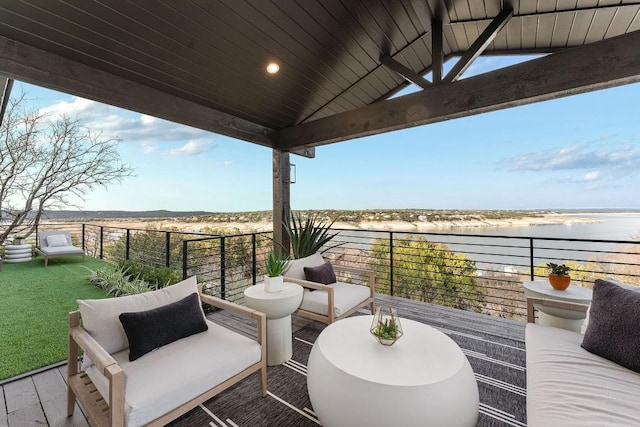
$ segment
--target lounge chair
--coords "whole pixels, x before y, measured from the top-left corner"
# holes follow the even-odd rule
[[[48,264],[48,259],[54,257],[78,255],[82,255],[84,263],[85,257],[84,249],[74,246],[73,246],[69,231],[55,230],[53,231],[42,231],[38,233],[38,247],[34,250],[39,254],[45,257],[45,268]]]
[[[366,279],[366,285],[360,285],[338,281],[326,281],[327,284],[310,281],[305,272],[305,267],[323,267],[325,262],[321,254],[317,253],[308,257],[290,261],[284,274],[284,281],[300,284],[304,289],[303,300],[295,315],[329,324],[349,316],[369,304],[372,314],[375,313],[375,275],[373,271],[337,265],[329,267],[339,274],[347,274],[353,276],[359,276]]]

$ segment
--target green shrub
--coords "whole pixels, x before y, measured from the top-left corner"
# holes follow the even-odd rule
[[[89,280],[92,284],[102,289],[108,294],[115,296],[139,294],[157,289],[154,286],[142,280],[137,276],[132,276],[127,270],[120,267],[107,267],[96,270],[89,269],[90,273]]]
[[[132,277],[136,277],[148,283],[153,284],[157,288],[165,287],[176,283],[182,280],[182,277],[180,273],[172,268],[168,267],[155,267],[146,265],[135,259],[131,259],[127,260],[119,261],[118,265],[122,270],[126,270]]]

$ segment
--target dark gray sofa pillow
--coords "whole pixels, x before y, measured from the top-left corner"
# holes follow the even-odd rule
[[[326,285],[336,283],[337,280],[332,266],[329,262],[325,262],[325,263],[319,266],[313,267],[304,267],[305,280],[313,282],[325,284]]]
[[[590,320],[581,346],[587,351],[610,360],[624,367],[640,373],[640,292],[623,288],[611,282],[604,280],[595,280],[592,300],[589,314]]]
[[[119,318],[129,341],[129,360],[133,361],[158,348],[183,338],[208,330],[207,325],[200,304],[198,293],[193,293],[180,300],[151,310],[136,312],[129,312],[120,314]]]

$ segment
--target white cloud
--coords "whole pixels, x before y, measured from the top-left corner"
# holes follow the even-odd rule
[[[196,155],[201,154],[208,151],[215,146],[211,140],[191,140],[181,147],[176,149],[169,150],[168,154],[173,156]]]
[[[176,153],[185,154],[198,153],[202,151],[206,145],[202,141],[210,139],[212,134],[206,131],[175,123],[144,114],[135,113],[126,110],[77,97],[73,97],[72,101],[62,101],[47,107],[42,108],[39,112],[50,115],[54,118],[63,114],[69,117],[78,119],[86,126],[95,132],[101,132],[106,138],[118,138],[125,144],[138,144],[140,151],[147,154],[156,152],[159,143],[167,142],[200,141],[192,144],[187,143],[182,149],[172,150]]]
[[[585,180],[583,181],[594,181],[599,179],[603,176],[602,175],[601,171],[591,171],[584,175],[583,179]]]
[[[599,149],[592,149],[592,144],[580,144],[565,148],[528,153],[505,159],[500,162],[500,166],[512,172],[531,171],[549,171],[553,172],[566,171],[584,171],[583,180],[591,181],[611,177],[618,177],[630,174],[636,174],[640,169],[640,149],[632,144],[618,145],[608,141],[599,145]]]

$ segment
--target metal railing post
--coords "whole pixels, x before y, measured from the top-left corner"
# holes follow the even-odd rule
[[[183,240],[182,257],[182,276],[183,280],[187,278],[187,267],[188,247],[188,240]]]
[[[389,256],[390,262],[390,270],[389,277],[390,295],[393,296],[394,294],[394,260],[393,253],[394,255],[393,248],[393,232],[389,232],[389,240],[390,258]]]
[[[168,232],[165,232],[165,266],[168,267],[170,266],[170,261],[171,241],[171,232],[166,231]]]
[[[130,229],[127,228],[126,231],[126,235],[125,254],[125,260],[129,260],[130,258]]]
[[[534,282],[534,275],[535,277],[534,270],[534,240],[533,238],[529,238],[530,248],[530,280]]]
[[[220,298],[224,300],[226,297],[226,263],[225,242],[225,238],[223,235],[220,240],[220,257],[221,261],[220,270]]]
[[[256,275],[257,277],[257,242],[256,235],[254,232],[252,235],[252,285],[256,285],[257,280]]]
[[[100,242],[99,251],[99,258],[102,259],[103,259],[103,248],[104,230],[104,226],[100,226],[100,235],[99,244]]]
[[[85,228],[86,224],[84,223],[82,223],[82,246],[83,252],[85,249],[85,242],[86,232]]]

